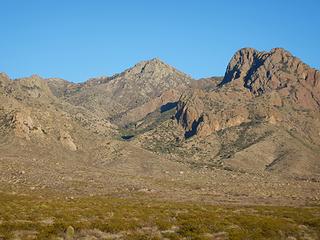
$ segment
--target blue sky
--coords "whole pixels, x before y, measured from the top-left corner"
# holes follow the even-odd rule
[[[163,0],[159,1],[145,0],[37,0],[0,0],[0,31],[0,71],[5,72],[14,78],[38,74],[44,77],[59,77],[76,82],[84,81],[91,77],[111,75],[122,71],[140,61],[157,57],[196,78],[218,75],[223,75],[227,64],[234,52],[243,47],[253,47],[259,50],[269,50],[274,47],[284,47],[313,67],[320,69],[320,0],[312,0],[225,1],[203,0]]]

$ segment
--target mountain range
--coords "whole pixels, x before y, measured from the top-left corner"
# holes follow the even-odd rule
[[[186,199],[202,199],[206,201],[221,201],[259,203],[283,203],[320,201],[320,72],[304,63],[283,48],[276,48],[268,52],[261,52],[251,48],[242,48],[230,60],[223,77],[213,77],[196,80],[157,58],[141,62],[123,72],[110,77],[94,78],[82,83],[74,83],[58,78],[43,79],[38,75],[12,80],[4,72],[0,76],[0,180],[2,190],[50,192],[75,196],[86,194],[128,194],[143,192],[161,198]]]

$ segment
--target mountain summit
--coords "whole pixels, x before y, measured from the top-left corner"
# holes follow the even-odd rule
[[[96,112],[101,116],[111,119],[113,121],[121,121],[122,116],[128,111],[147,103],[153,99],[161,96],[165,92],[171,90],[175,92],[167,101],[177,101],[179,97],[179,93],[189,88],[193,79],[187,75],[179,71],[158,59],[159,58],[155,58],[148,61],[143,61],[119,74],[109,77],[94,78],[82,84],[69,84],[66,89],[60,88],[59,92],[54,84],[49,82],[53,92],[58,96],[62,96],[64,100],[78,106],[81,106]],[[150,111],[145,111],[147,115]],[[152,111],[155,110],[153,106]]]
[[[239,82],[245,87],[249,89],[253,94],[258,95],[275,90],[282,96],[289,96],[299,104],[307,108],[319,108],[320,104],[320,72],[317,70],[310,67],[287,51],[281,48],[275,48],[268,52],[260,52],[251,48],[245,48],[238,51],[232,58],[228,66],[223,80],[220,86],[235,81]]]
[[[238,51],[230,60],[224,78],[217,89],[207,92],[196,90],[182,94],[177,105],[176,120],[183,129],[184,138],[196,143],[203,141],[201,145],[214,145],[217,151],[211,152],[206,157],[202,156],[202,160],[206,158],[211,162],[226,164],[230,167],[247,171],[254,169],[278,171],[289,174],[305,175],[317,173],[320,168],[317,150],[320,145],[320,117],[319,113],[320,93],[320,75],[319,71],[310,67],[284,49],[278,48],[273,49],[269,52],[260,52],[251,48],[245,48]],[[197,147],[204,150],[203,154],[208,154],[208,147]],[[259,154],[258,160],[256,154],[265,152],[263,156]],[[295,149],[300,149],[299,153]]]
[[[186,78],[192,78],[184,73],[167,64],[158,58],[154,58],[146,61],[142,61],[137,64],[133,67],[125,71],[124,74],[136,76],[137,74],[141,75],[145,75],[142,77],[153,76],[155,81],[160,80],[162,77],[170,75],[178,75],[182,76]],[[157,78],[154,77],[159,77]]]

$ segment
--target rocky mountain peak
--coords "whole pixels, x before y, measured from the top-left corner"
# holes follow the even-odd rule
[[[192,78],[186,74],[176,69],[158,58],[152,58],[152,59],[139,62],[132,67],[127,69],[120,73],[114,75],[110,77],[105,76],[92,78],[83,84],[85,85],[90,86],[105,84],[110,84],[115,85],[119,84],[123,85],[130,84],[137,84],[141,83],[146,84],[146,83],[155,84],[165,84],[165,80],[169,80],[171,85],[174,80],[184,79],[182,84],[189,84]]]
[[[130,116],[134,119],[149,113],[150,109],[154,110],[169,102],[174,102],[178,100],[181,93],[190,88],[193,81],[191,77],[181,72],[158,58],[154,58],[146,61],[141,61],[132,67],[118,74],[108,77],[103,77],[93,78],[81,84],[74,84],[63,81],[49,80],[48,83],[51,90],[56,97],[62,97],[68,102],[75,105],[84,107],[117,123],[122,122]],[[175,94],[169,95],[163,93],[174,89]],[[137,114],[133,114],[136,110]]]
[[[268,52],[260,52],[251,48],[244,48],[235,53],[228,66],[223,81],[219,84],[220,87],[231,82],[242,87],[249,89],[251,93],[257,96],[269,91],[279,91],[282,96],[290,96],[297,101],[299,99],[299,104],[306,107],[311,108],[319,106],[320,92],[320,74],[318,70],[312,68],[294,56],[289,52],[282,48],[275,48]]]
[[[243,48],[236,52],[229,62],[225,75],[223,82],[224,84],[237,79],[241,79],[245,81],[251,77],[251,75],[255,73],[261,67],[267,70],[271,70],[275,68],[278,69],[284,70],[283,67],[293,61],[301,61],[294,57],[293,57],[291,53],[286,50],[282,48],[275,48],[268,52],[263,52],[265,51],[260,52],[255,49],[251,48]]]
[[[124,72],[124,75],[128,77],[136,77],[137,75],[150,77],[148,76],[157,77],[162,77],[166,75],[171,75],[175,74],[180,75],[186,77],[190,77],[186,75],[186,74],[179,71],[173,67],[159,59],[160,58],[155,58],[146,61],[142,61],[138,63]]]
[[[270,53],[279,53],[292,55],[290,52],[285,49],[280,47],[277,47],[272,49],[271,48]]]

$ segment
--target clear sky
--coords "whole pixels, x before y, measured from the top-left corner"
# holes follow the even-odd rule
[[[229,60],[237,49],[244,47],[253,47],[259,50],[269,50],[275,47],[284,47],[313,67],[320,69],[320,0],[247,0],[243,1],[185,0],[63,0],[0,0],[0,71],[5,72],[13,78],[38,74],[44,77],[60,77],[77,83],[96,76],[108,76],[122,71],[140,61],[157,57],[196,78],[219,75],[223,75]]]

